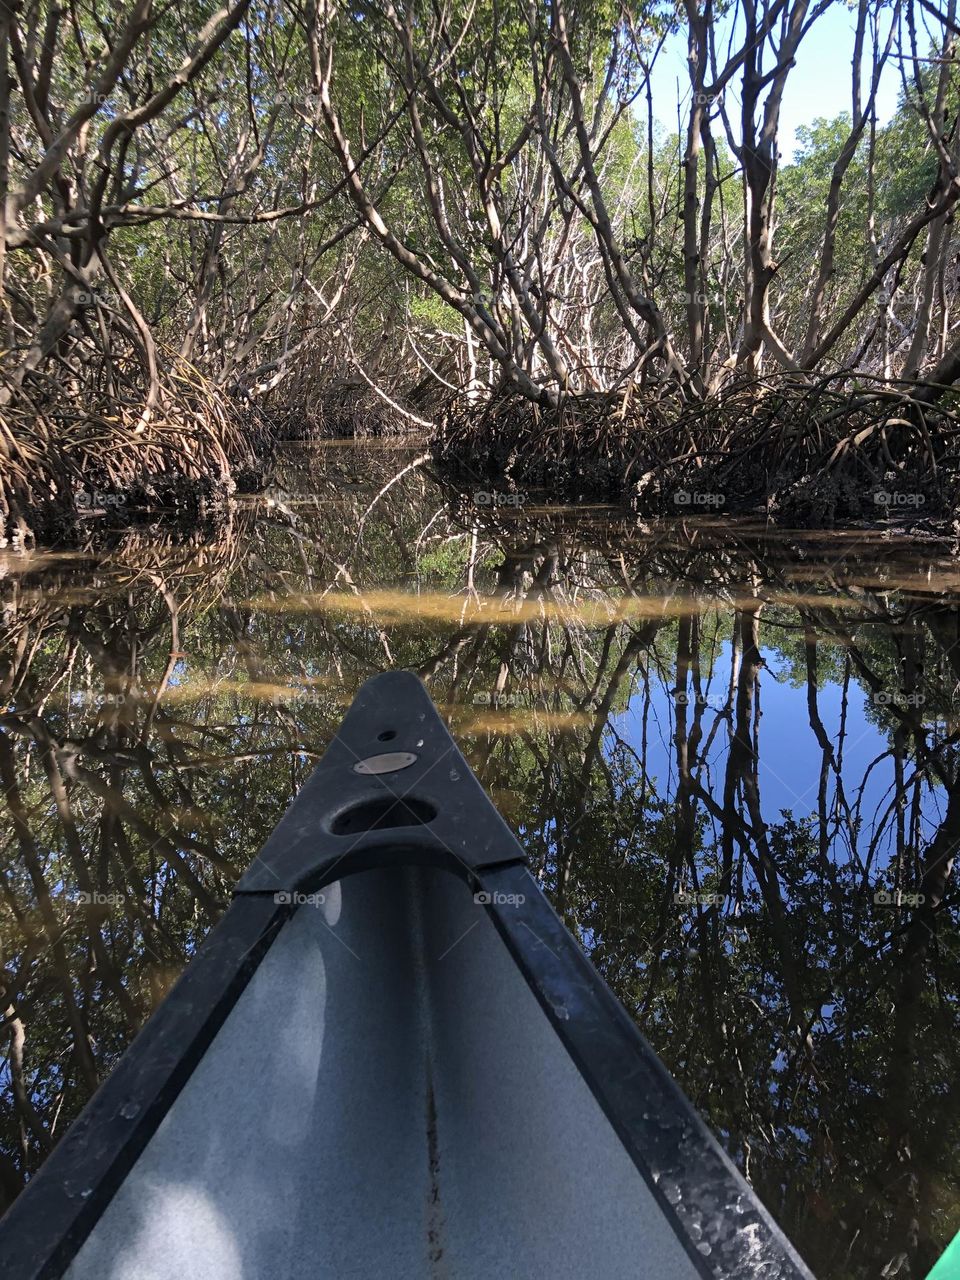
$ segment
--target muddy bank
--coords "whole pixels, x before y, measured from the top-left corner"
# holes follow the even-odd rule
[[[855,396],[786,383],[777,388],[746,386],[712,402],[688,405],[603,396],[570,397],[555,408],[545,408],[508,393],[481,404],[454,403],[446,409],[431,446],[436,466],[459,486],[506,494],[532,488],[565,502],[614,502],[643,515],[759,515],[785,525],[819,529],[850,522],[950,534],[957,505],[960,465],[953,414],[944,408],[912,414],[908,401],[886,395]]]
[[[259,405],[240,388],[180,407],[178,420],[157,419],[145,430],[93,417],[67,431],[59,449],[27,449],[24,423],[0,469],[5,507],[2,546],[78,545],[91,535],[158,523],[186,527],[222,523],[235,496],[261,493],[274,479],[276,449],[282,441],[321,443],[328,439],[419,443],[430,449],[437,472],[450,486],[454,499],[488,511],[521,505],[532,491],[548,503],[612,503],[636,517],[758,517],[785,527],[826,529],[849,524],[956,540],[960,432],[951,408],[924,408],[888,392],[858,395],[786,381],[735,387],[713,401],[685,404],[676,397],[579,395],[547,409],[506,390],[482,403],[413,386],[394,406],[368,386],[342,379],[314,389],[299,403],[287,392],[282,402]]]
[[[82,541],[91,525],[126,527],[149,519],[165,518],[190,523],[210,518],[238,491],[261,489],[269,477],[276,440],[261,412],[208,384],[195,381],[188,389],[160,399],[150,414],[106,402],[91,401],[84,409],[62,397],[53,397],[35,413],[7,406],[0,419],[0,547],[26,548]]]

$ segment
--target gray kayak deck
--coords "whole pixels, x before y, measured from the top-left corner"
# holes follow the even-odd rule
[[[286,923],[206,1053],[65,1274],[72,1280],[363,1280],[518,1278],[694,1280],[698,1272],[481,907],[464,882],[442,870],[396,867],[355,874],[322,890],[322,904],[301,906]],[[697,1245],[706,1258],[712,1247],[706,1238]]]

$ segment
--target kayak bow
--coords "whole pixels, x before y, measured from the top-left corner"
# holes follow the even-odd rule
[[[325,756],[237,886],[233,903],[176,985],[0,1225],[0,1274],[7,1280],[268,1280],[503,1277],[795,1280],[810,1273],[547,902],[518,844],[465,762],[418,678],[391,671],[364,684]]]

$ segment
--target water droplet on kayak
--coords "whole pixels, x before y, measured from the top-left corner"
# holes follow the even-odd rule
[[[89,1197],[92,1193],[92,1188],[86,1188],[80,1192],[81,1198],[85,1199]]]
[[[670,1204],[676,1205],[680,1203],[682,1196],[679,1188],[675,1182],[665,1180],[662,1185],[663,1192],[665,1197]]]
[[[423,747],[424,743],[424,739],[419,739],[416,743],[415,745],[419,748]]]
[[[120,1113],[121,1117],[125,1119],[132,1119],[138,1114],[140,1109],[139,1105],[133,1102],[128,1102],[121,1108]]]
[[[449,776],[450,781],[455,782],[459,780],[460,776],[459,772],[455,769],[451,769]]]
[[[700,1241],[696,1247],[700,1253],[706,1256],[712,1252],[712,1247],[707,1241]]]

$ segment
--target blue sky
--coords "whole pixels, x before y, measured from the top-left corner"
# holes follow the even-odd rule
[[[816,21],[800,45],[795,65],[788,77],[781,114],[781,147],[785,162],[792,158],[798,126],[811,124],[818,117],[831,118],[851,107],[851,65],[856,14],[839,1]],[[682,33],[669,39],[657,61],[652,79],[654,112],[665,130],[676,132],[677,83],[682,94],[688,93],[689,80],[686,61],[686,36]],[[894,113],[900,81],[899,63],[891,58],[885,67],[878,95],[878,117],[881,124],[886,123]],[[727,42],[719,40],[719,31],[729,31],[729,23],[719,23],[718,27],[718,60]],[[737,77],[727,95],[740,98]],[[865,89],[868,61],[865,57]],[[918,30],[918,39],[923,40],[923,32]]]

